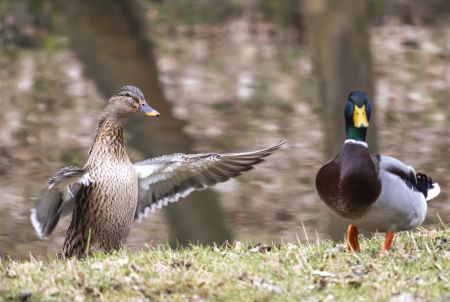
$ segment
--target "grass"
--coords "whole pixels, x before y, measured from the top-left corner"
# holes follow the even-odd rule
[[[391,252],[387,255],[380,254],[379,249],[383,242],[383,237],[378,235],[371,239],[361,239],[362,253],[347,254],[343,245],[327,241],[315,243],[248,246],[240,242],[224,247],[207,247],[195,246],[174,250],[166,246],[152,247],[139,252],[123,251],[108,255],[99,253],[82,260],[61,261],[51,257],[44,260],[32,259],[25,261],[0,260],[0,300],[47,301],[221,301],[388,301],[392,298],[424,299],[434,301],[450,299],[450,230],[446,228],[439,230],[424,230],[398,234]]]

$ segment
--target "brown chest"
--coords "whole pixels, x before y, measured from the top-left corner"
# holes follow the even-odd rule
[[[345,218],[351,219],[361,217],[377,199],[381,191],[381,183],[378,176],[378,171],[377,167],[371,158],[370,154],[366,147],[354,144],[345,144],[341,151],[334,160],[323,166],[319,171],[316,178],[316,187],[320,197],[327,205],[339,215]]]

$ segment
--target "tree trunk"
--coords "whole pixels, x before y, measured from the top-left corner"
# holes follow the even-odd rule
[[[345,138],[345,126],[343,113],[348,94],[354,90],[361,90],[366,91],[373,105],[374,90],[372,64],[369,36],[367,28],[368,19],[366,1],[354,0],[343,0],[339,1],[327,0],[303,0],[301,8],[305,21],[311,49],[314,57],[317,77],[319,84],[319,93],[321,101],[324,138],[324,153],[326,159],[333,158],[340,149]],[[333,239],[342,239],[345,226],[339,219],[332,216],[329,220],[327,231]],[[368,134],[368,142],[372,152],[377,149],[377,142],[376,138],[377,130],[375,119],[371,119]]]
[[[109,97],[122,86],[130,84],[141,88],[148,102],[162,114],[158,120],[149,120],[142,115],[130,118],[127,128],[130,145],[148,158],[152,156],[177,152],[191,152],[192,139],[183,132],[184,123],[172,117],[170,104],[166,99],[160,86],[157,67],[148,33],[148,27],[141,7],[137,1],[129,0],[81,0],[61,3],[64,20],[63,28],[69,37],[72,47],[86,67],[86,72],[97,84],[100,91],[105,97]],[[181,202],[166,208],[171,228],[171,243],[186,244],[190,242],[209,243],[221,243],[230,239],[230,233],[225,229],[217,194],[210,191],[194,193]]]

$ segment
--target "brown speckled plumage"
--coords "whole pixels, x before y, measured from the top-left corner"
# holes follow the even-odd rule
[[[138,220],[157,209],[179,200],[194,191],[203,189],[236,176],[250,169],[283,145],[282,141],[268,148],[248,152],[221,154],[217,153],[187,154],[179,153],[157,157],[132,164],[125,149],[123,139],[123,123],[130,114],[140,111],[149,116],[156,116],[160,114],[147,104],[141,91],[134,86],[124,86],[109,101],[101,117],[88,160],[83,168],[71,167],[63,168],[50,178],[47,187],[43,190],[35,208],[31,210],[30,220],[40,238],[50,235],[55,228],[60,218],[73,213],[60,256],[64,258],[75,256],[79,258],[88,254],[93,250],[109,251],[119,249],[125,242],[134,220]]]
[[[107,251],[120,248],[127,238],[136,210],[138,190],[138,181],[136,172],[126,152],[123,142],[123,120],[113,116],[106,110],[99,124],[94,143],[89,153],[89,158],[85,167],[90,176],[95,182],[90,186],[81,188],[76,198],[76,205],[74,209],[72,222],[67,232],[63,248],[63,256],[75,256],[79,257],[86,253],[89,244],[89,249],[99,249]]]

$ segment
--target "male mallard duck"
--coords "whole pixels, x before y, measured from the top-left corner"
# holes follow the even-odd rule
[[[370,155],[365,139],[371,113],[371,107],[365,92],[355,91],[350,94],[344,110],[346,130],[346,139],[340,151],[335,158],[324,165],[319,171],[316,177],[316,188],[321,199],[337,214],[350,222],[347,232],[346,242],[348,251],[359,251],[358,234],[357,226],[372,232],[386,232],[384,250],[389,250],[393,240],[395,232],[413,229],[423,223],[427,210],[427,201],[437,196],[440,191],[440,187],[424,174],[418,173],[411,167],[392,157],[384,155]]]
[[[61,170],[49,179],[47,187],[43,191],[36,208],[32,210],[31,217],[32,224],[40,237],[50,235],[60,218],[73,213],[71,223],[67,231],[62,251],[62,257],[81,257],[92,249],[108,251],[118,249],[124,244],[134,220],[139,219],[155,209],[176,201],[196,190],[201,190],[239,175],[244,171],[252,169],[254,165],[262,162],[264,158],[280,148],[284,142],[280,142],[269,148],[251,152],[222,154],[215,153],[195,154],[173,154],[150,159],[133,164],[130,160],[124,146],[123,137],[124,120],[131,114],[140,111],[149,116],[159,116],[159,113],[148,105],[141,91],[134,86],[124,86],[110,99],[101,116],[93,144],[90,150],[87,162],[83,168],[67,167]]]

